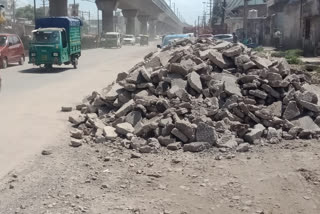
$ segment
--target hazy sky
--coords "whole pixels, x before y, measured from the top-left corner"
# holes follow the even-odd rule
[[[205,0],[171,0],[172,4],[172,8],[174,2],[176,6],[176,8],[179,8],[179,10],[182,15],[186,21],[190,24],[194,24],[194,22],[200,14],[201,15],[202,15],[204,6],[202,2],[207,1]],[[92,3],[80,0],[76,0],[76,3],[80,3],[80,10],[86,11],[90,11],[92,15],[92,18],[96,18],[97,14],[97,12],[96,5]],[[28,4],[32,4],[33,6],[33,0],[17,0],[17,2],[18,6],[22,6]],[[43,2],[43,0],[36,0],[37,4],[37,8],[38,7],[42,6]],[[67,0],[70,2],[68,3],[73,3],[73,0]],[[169,4],[169,0],[166,0],[168,4]],[[48,0],[45,1],[48,2]]]

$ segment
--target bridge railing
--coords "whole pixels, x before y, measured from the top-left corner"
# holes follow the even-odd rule
[[[182,24],[181,20],[180,20],[174,12],[169,6],[165,0],[152,0],[155,5],[156,5],[168,14],[168,16],[176,22],[180,24]]]

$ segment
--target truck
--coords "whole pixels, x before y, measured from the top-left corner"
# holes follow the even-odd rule
[[[67,65],[72,64],[75,69],[76,69],[78,65],[78,61],[81,55],[81,32],[82,22],[80,19],[67,17],[51,17],[47,18],[43,18],[36,20],[35,30],[33,32],[33,38],[30,43],[29,52],[29,64],[33,64],[39,66],[44,65],[45,68],[52,68],[53,65]]]

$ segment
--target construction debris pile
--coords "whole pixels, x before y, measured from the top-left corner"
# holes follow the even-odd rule
[[[261,56],[240,44],[233,44],[228,42],[208,40],[198,40],[195,44],[188,40],[177,42],[172,46],[146,56],[144,62],[138,64],[127,73],[120,73],[115,83],[104,89],[101,93],[93,92],[72,114],[69,119],[76,129],[71,132],[71,145],[76,147],[85,142],[103,143],[117,139],[124,147],[144,153],[157,153],[162,146],[172,150],[184,149],[184,151],[199,152],[211,147],[216,147],[235,150],[239,152],[245,152],[249,150],[250,144],[269,143],[274,144],[278,143],[283,139],[289,140],[299,138],[304,139],[317,138],[320,133],[320,110],[318,95],[320,90],[317,86],[308,84],[308,76],[302,72],[291,71],[288,64],[284,59],[276,60]]]

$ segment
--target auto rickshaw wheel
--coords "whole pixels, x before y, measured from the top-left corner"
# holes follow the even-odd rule
[[[8,62],[7,58],[3,58],[2,61],[2,65],[1,65],[3,69],[7,68],[8,66]]]
[[[25,56],[21,56],[19,61],[19,65],[23,65],[25,60],[24,57]]]
[[[73,62],[72,62],[74,69],[77,69],[78,67],[78,58],[74,58]]]

